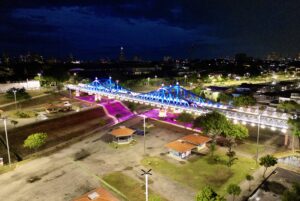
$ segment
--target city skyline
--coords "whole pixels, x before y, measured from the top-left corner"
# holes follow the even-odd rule
[[[10,55],[18,55],[29,51],[34,52],[50,57],[65,57],[71,53],[79,59],[118,58],[120,47],[124,47],[124,53],[127,59],[136,55],[145,59],[161,59],[164,55],[169,55],[175,58],[208,58],[232,56],[239,52],[244,52],[251,56],[263,58],[270,52],[278,52],[285,56],[295,56],[300,50],[294,45],[300,42],[300,30],[296,23],[300,16],[297,11],[300,5],[297,1],[282,2],[276,1],[267,1],[261,2],[255,1],[245,2],[203,1],[184,2],[180,1],[116,1],[112,2],[106,1],[71,1],[51,1],[42,3],[32,0],[25,3],[17,1],[2,1],[0,19],[2,25],[0,31],[0,52],[5,52]]]

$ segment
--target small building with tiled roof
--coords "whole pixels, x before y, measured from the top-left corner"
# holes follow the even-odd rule
[[[135,132],[135,130],[128,128],[124,126],[122,126],[116,129],[112,130],[110,134],[114,137],[114,142],[118,143],[119,144],[126,144],[130,143],[133,139],[133,135]]]
[[[200,151],[202,152],[206,147],[206,143],[210,141],[211,139],[208,137],[202,136],[198,134],[191,134],[182,137],[176,140],[166,144],[165,146],[166,148],[167,146],[169,155],[175,158],[180,159],[185,159],[189,157],[192,153],[192,151]]]
[[[206,148],[206,143],[212,140],[211,139],[211,138],[197,134],[189,134],[191,135],[187,135],[179,139],[186,142],[187,142],[196,146],[197,146],[198,151],[202,149]]]
[[[77,198],[72,200],[73,201],[120,201],[120,200],[114,197],[110,192],[105,189],[101,187],[100,187],[81,196]]]
[[[180,159],[184,159],[188,157],[191,154],[192,150],[193,149],[197,147],[197,146],[187,142],[180,140],[175,140],[165,145],[169,150],[169,155]]]

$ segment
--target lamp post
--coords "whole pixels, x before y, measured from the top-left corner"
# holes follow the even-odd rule
[[[184,75],[185,82],[185,86],[187,83],[187,75]]]
[[[116,80],[116,90],[118,90],[119,86],[118,87],[119,80]]]
[[[148,176],[153,174],[151,172],[152,169],[150,169],[147,171],[146,171],[142,169],[141,170],[143,173],[140,175],[145,176],[145,197],[146,199],[144,200],[148,201]]]
[[[259,113],[258,118],[258,123],[257,132],[257,136],[256,149],[257,147],[256,152],[256,166],[258,163],[258,156],[259,146],[258,148],[259,143],[260,131],[261,117],[261,113]]]
[[[37,73],[37,74],[39,78],[39,82],[41,88],[41,73]]]
[[[15,105],[16,111],[17,109],[17,103],[16,96],[17,90],[13,90],[12,92],[14,93],[14,97]]]
[[[7,152],[9,165],[11,165],[11,161],[10,152],[9,144],[7,130],[7,118],[5,117],[3,118],[2,119],[4,124],[4,128],[6,140]]]
[[[295,136],[292,132],[292,137],[293,135],[292,140],[292,152],[295,153],[294,143],[295,139]],[[298,118],[296,114],[292,117],[294,120],[298,120],[296,119]]]
[[[150,84],[150,77],[147,78],[148,83],[148,87]]]
[[[144,131],[143,129],[144,133],[144,155],[146,155],[146,115],[143,115],[143,127]]]

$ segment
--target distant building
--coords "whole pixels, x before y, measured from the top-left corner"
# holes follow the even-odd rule
[[[119,61],[125,61],[126,60],[124,52],[124,49],[121,45],[120,50]]]
[[[164,56],[163,59],[164,62],[171,62],[173,60],[171,56]]]
[[[266,59],[270,61],[277,61],[281,60],[281,55],[279,53],[275,52],[272,52],[268,54]]]

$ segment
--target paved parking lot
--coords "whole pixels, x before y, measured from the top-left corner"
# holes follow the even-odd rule
[[[16,168],[15,171],[0,175],[0,197],[10,201],[31,200],[45,200],[62,201],[69,200],[101,185],[96,176],[101,176],[114,171],[122,171],[126,174],[137,179],[143,179],[140,175],[140,171],[141,167],[140,162],[143,156],[143,136],[134,136],[137,141],[136,145],[115,148],[103,141],[103,136],[108,133],[108,129],[97,133],[81,141],[51,155],[28,162]],[[177,127],[155,122],[148,122],[154,124],[146,138],[146,153],[152,156],[158,155],[167,151],[164,147],[164,144],[191,132]],[[154,181],[150,186],[155,192],[163,195],[171,201],[193,200],[195,191],[159,175],[154,172],[150,179]],[[131,127],[140,127],[142,123],[142,118],[136,117],[122,124]],[[80,160],[73,161],[76,153],[82,152],[83,149],[87,155]],[[31,184],[28,179],[34,180]],[[178,194],[179,189],[181,193]]]

